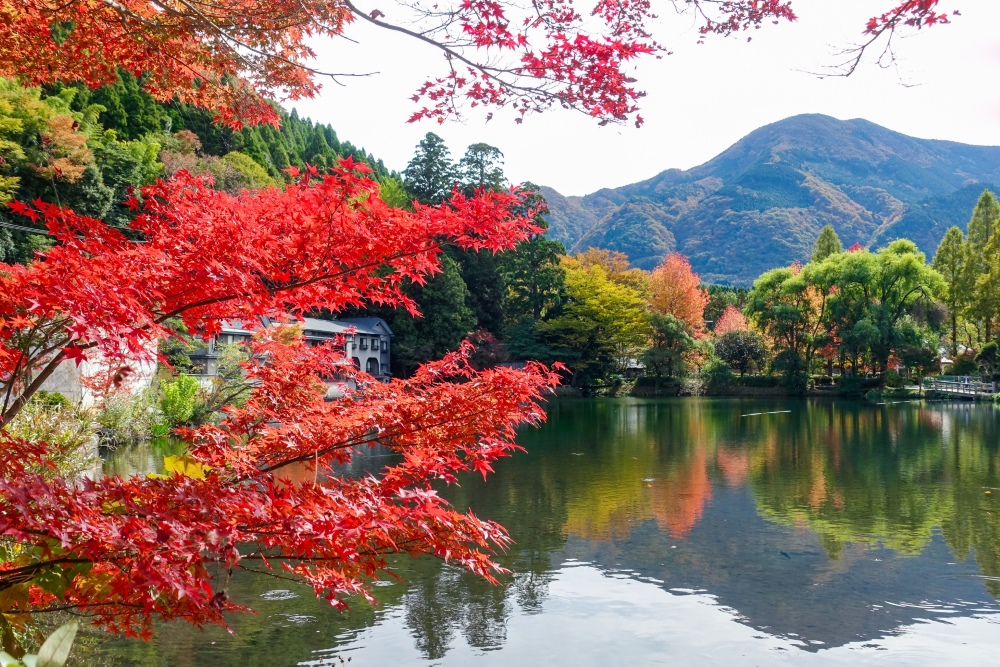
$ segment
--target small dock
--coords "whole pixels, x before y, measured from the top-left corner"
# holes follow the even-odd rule
[[[932,392],[942,395],[962,399],[974,400],[991,398],[997,391],[996,382],[983,382],[980,378],[965,376],[937,376],[925,378],[923,385],[925,392]]]

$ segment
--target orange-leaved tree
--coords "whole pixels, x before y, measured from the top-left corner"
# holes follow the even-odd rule
[[[316,94],[323,73],[336,80],[369,73],[360,68],[327,73],[315,66],[312,46],[317,38],[349,35],[352,23],[363,22],[392,33],[403,34],[439,49],[446,58],[443,74],[426,79],[413,98],[428,103],[411,117],[442,119],[457,114],[462,103],[515,109],[519,116],[555,105],[579,110],[605,122],[632,119],[641,124],[637,103],[643,94],[629,72],[636,57],[668,53],[649,31],[654,9],[650,0],[598,0],[584,8],[569,0],[534,0],[524,5],[496,0],[457,0],[361,6],[347,0],[0,0],[0,75],[18,77],[29,86],[60,81],[81,81],[92,87],[114,82],[118,67],[140,77],[144,87],[160,100],[178,99],[215,110],[229,124],[277,122],[276,112],[265,100],[278,94],[294,98]],[[688,0],[673,7],[694,14],[701,35],[739,33],[772,22],[796,19],[789,0]],[[863,28],[866,41],[850,52],[843,69],[851,73],[867,47],[903,28],[917,29],[950,20],[934,0],[897,0],[897,5],[869,19]]]
[[[682,254],[674,252],[667,255],[661,264],[652,271],[649,281],[650,297],[650,304],[655,311],[672,315],[685,323],[694,332],[700,332],[704,327],[704,310],[709,298],[707,292],[700,287],[700,281],[697,274],[693,273],[689,262]]]

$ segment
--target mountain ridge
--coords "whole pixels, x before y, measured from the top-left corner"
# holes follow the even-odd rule
[[[592,246],[625,252],[636,267],[653,268],[665,253],[676,250],[686,255],[705,282],[748,283],[765,270],[809,258],[813,242],[824,224],[833,224],[845,245],[877,246],[900,237],[912,238],[927,254],[932,254],[948,226],[966,223],[980,191],[1000,182],[1000,147],[910,137],[863,119],[840,120],[820,114],[801,114],[758,128],[703,164],[687,170],[668,169],[644,181],[616,188],[605,188],[584,196],[564,196],[549,187],[540,188],[549,203],[550,236],[575,252]]]

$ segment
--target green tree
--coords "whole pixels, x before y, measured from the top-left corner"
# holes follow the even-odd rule
[[[498,149],[486,143],[475,143],[468,147],[465,154],[459,162],[458,169],[463,185],[468,189],[484,188],[488,190],[500,190],[505,187],[506,179],[503,169],[503,153]]]
[[[450,152],[443,139],[434,133],[428,132],[416,147],[415,153],[403,173],[405,186],[412,197],[423,204],[434,204],[442,202],[448,198],[457,180],[455,166],[450,156]]]
[[[715,339],[715,354],[724,361],[732,368],[740,372],[742,378],[751,367],[762,368],[766,357],[766,346],[763,337],[756,332],[735,330],[724,333]]]
[[[900,239],[875,252],[861,251],[832,256],[816,267],[807,266],[803,273],[810,277],[817,277],[837,287],[830,297],[830,312],[842,339],[857,353],[867,351],[876,370],[886,371],[889,355],[905,346],[919,343],[915,317],[918,304],[931,304],[935,297],[945,292],[945,281],[934,269],[926,265],[925,257],[911,241]]]
[[[945,285],[945,290],[942,296],[949,311],[951,330],[951,346],[953,355],[957,355],[958,318],[967,303],[969,294],[965,280],[965,276],[967,268],[965,240],[962,231],[957,227],[953,226],[947,231],[938,248],[933,260],[932,266],[943,278]]]
[[[647,372],[658,379],[663,376],[672,377],[682,377],[686,372],[686,357],[696,346],[696,342],[685,322],[670,314],[654,313],[650,314],[650,347],[643,353],[642,360]]]
[[[501,338],[504,332],[504,299],[507,292],[503,274],[500,269],[501,256],[484,249],[476,251],[448,248],[447,253],[458,265],[461,278],[467,287],[466,303],[480,327]]]
[[[418,302],[423,317],[414,317],[400,312],[390,322],[395,335],[392,360],[404,378],[422,362],[440,358],[446,353],[455,349],[477,325],[474,314],[467,304],[468,290],[461,277],[457,263],[446,255],[442,255],[441,271],[422,286],[411,286],[410,293]]]
[[[800,374],[810,367],[815,352],[827,342],[829,332],[828,302],[832,277],[829,270],[821,272],[817,270],[830,262],[829,258],[818,265],[808,265],[803,271],[792,268],[780,268],[766,272],[755,281],[749,294],[746,315],[756,324],[757,328],[771,338],[776,348],[776,364],[782,368],[786,376]]]
[[[1000,234],[994,233],[986,244],[978,260],[978,268],[971,299],[974,313],[982,319],[984,324],[984,335],[983,346],[988,345],[992,340],[991,322],[995,319],[1000,311]]]
[[[818,262],[833,254],[839,253],[843,251],[843,247],[838,235],[831,225],[826,225],[822,229],[813,247],[812,258],[812,262]]]
[[[644,299],[634,288],[612,281],[602,266],[593,265],[586,268],[566,267],[566,301],[559,315],[539,323],[538,327],[544,341],[573,372],[573,384],[578,385],[585,380],[602,377],[611,372],[623,372],[630,360],[638,358],[648,343],[649,326]]]
[[[537,322],[560,303],[565,285],[565,271],[561,265],[561,257],[565,256],[565,249],[561,243],[547,239],[545,235],[549,223],[544,218],[544,199],[537,193],[538,187],[530,183],[524,183],[521,188],[529,194],[526,206],[542,206],[534,221],[543,231],[518,244],[515,248],[500,255],[499,267],[506,289],[504,300],[504,313],[508,322],[516,322],[525,317]]]
[[[989,270],[990,258],[987,246],[994,235],[996,224],[1000,214],[1000,204],[994,194],[988,190],[984,190],[978,201],[968,225],[967,236],[967,268],[966,287],[969,291],[968,311],[970,316],[982,322],[985,342],[991,338],[992,323],[997,314],[995,299],[992,294],[979,292],[977,286],[980,280]]]

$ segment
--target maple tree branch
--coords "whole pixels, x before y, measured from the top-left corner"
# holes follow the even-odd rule
[[[347,8],[358,17],[372,24],[384,29],[402,34],[425,43],[444,53],[449,60],[453,58],[461,62],[470,68],[482,73],[501,86],[527,94],[540,94],[547,98],[559,101],[566,101],[565,96],[555,92],[547,91],[541,88],[520,85],[504,79],[500,74],[511,74],[518,77],[517,68],[505,68],[493,67],[473,61],[445,43],[432,38],[422,33],[397,25],[382,21],[361,10],[350,0],[342,0]],[[545,77],[533,77],[544,81]],[[570,104],[572,108],[577,109],[576,105]]]

